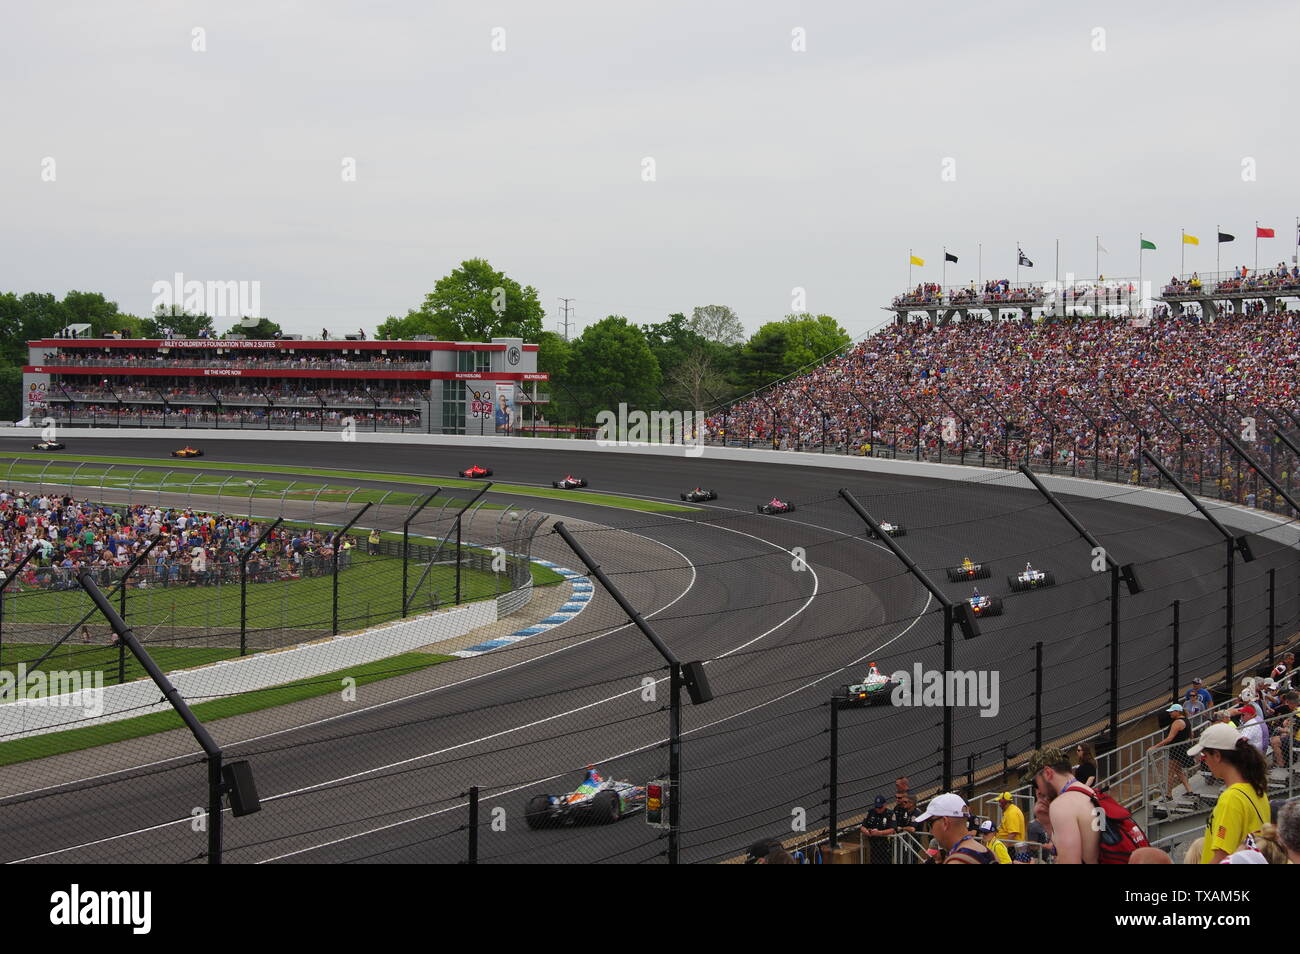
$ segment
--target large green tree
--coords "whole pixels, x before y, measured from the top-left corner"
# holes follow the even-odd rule
[[[379,326],[376,337],[388,339],[408,338],[421,334],[431,335],[440,340],[488,341],[493,337],[516,337],[535,342],[541,335],[545,314],[534,288],[521,286],[483,259],[470,259],[438,281],[419,308],[409,311],[405,317],[390,317]]]
[[[258,339],[263,340],[272,339],[282,332],[281,326],[264,317],[259,319],[256,325],[248,327],[241,322],[236,323],[225,333],[242,335],[247,339]]]
[[[663,387],[673,409],[708,409],[731,396],[733,389],[727,375],[734,368],[737,349],[707,338],[695,330],[695,321],[675,312],[664,322],[642,326],[646,341],[658,363],[664,378]]]
[[[761,388],[806,366],[822,361],[847,346],[852,340],[831,316],[823,315],[792,314],[778,322],[772,322],[762,325],[745,345],[740,356],[740,384],[747,390]]]
[[[142,333],[144,337],[153,338],[166,337],[163,333],[164,329],[170,329],[174,337],[185,339],[194,339],[200,337],[202,332],[215,336],[216,331],[211,317],[205,314],[196,315],[187,312],[179,304],[169,307],[159,306],[152,317],[144,319],[142,323]]]
[[[593,422],[597,411],[604,409],[615,410],[619,402],[626,402],[630,407],[657,408],[662,404],[658,388],[662,378],[661,371],[641,329],[620,316],[610,316],[585,329],[581,336],[572,342],[572,355],[565,383],[581,405],[584,422]]]

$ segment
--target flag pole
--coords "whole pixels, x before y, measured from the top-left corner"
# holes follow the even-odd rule
[[[946,287],[946,271],[947,255],[946,244],[943,248],[943,263],[941,273],[941,288],[940,290],[941,294],[944,287]]]
[[[978,257],[977,284],[982,287],[982,243],[978,243]],[[1300,252],[1300,216],[1297,219],[1297,232],[1298,252]]]
[[[1139,316],[1143,314],[1143,308],[1145,300],[1144,293],[1144,288],[1142,283],[1143,267],[1143,236],[1141,232],[1139,234],[1139,257],[1138,308]]]
[[[1059,256],[1059,237],[1056,241],[1055,256],[1055,279],[1057,287],[1058,303],[1061,307],[1060,317],[1064,317],[1064,295],[1060,285]]]
[[[1220,226],[1216,225],[1216,282],[1217,280],[1217,276],[1221,268],[1220,262],[1221,246],[1220,236],[1221,236]]]
[[[907,288],[907,292],[911,294],[912,288],[911,280],[912,278],[912,274],[913,250],[909,247],[909,267]]]
[[[1017,241],[1017,259],[1015,276],[1016,275],[1015,283],[1018,288],[1019,282],[1019,275],[1021,251],[1018,240]]]
[[[1255,238],[1255,253],[1254,257],[1255,261],[1254,263],[1255,273],[1258,274],[1258,253],[1259,231],[1258,220],[1255,220],[1255,229],[1256,233]]]
[[[1182,236],[1180,248],[1180,278],[1185,275],[1185,250],[1186,246],[1185,237],[1186,236],[1185,229],[1180,230]]]
[[[1097,281],[1100,281],[1100,267],[1099,262],[1100,248],[1099,235],[1095,235],[1095,277]]]

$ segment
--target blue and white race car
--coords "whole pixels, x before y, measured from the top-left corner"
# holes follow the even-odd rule
[[[533,830],[583,822],[602,824],[612,823],[627,815],[643,810],[646,803],[646,788],[629,782],[604,778],[592,764],[586,768],[582,781],[576,789],[565,795],[537,795],[528,800],[525,816],[528,827]]]
[[[1000,616],[1003,612],[1003,604],[1000,597],[979,594],[978,588],[974,588],[971,596],[967,601],[976,617],[983,617]]]
[[[1011,590],[1016,592],[1046,588],[1055,585],[1054,574],[1050,571],[1042,571],[1034,569],[1030,563],[1026,563],[1024,570],[1014,576],[1006,577]]]

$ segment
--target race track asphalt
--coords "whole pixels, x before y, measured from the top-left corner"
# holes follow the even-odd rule
[[[1044,734],[1061,737],[1106,718],[1108,574],[1093,572],[1088,545],[1017,476],[956,482],[775,464],[522,448],[476,449],[330,442],[283,445],[217,438],[205,442],[206,462],[268,463],[448,476],[474,462],[495,468],[495,481],[544,485],[568,472],[588,478],[591,490],[669,499],[697,485],[718,490],[721,499],[693,514],[645,514],[568,501],[502,500],[538,507],[583,527],[579,539],[683,660],[705,659],[715,699],[684,710],[682,859],[701,862],[734,856],[757,837],[825,823],[829,696],[875,661],[883,671],[942,668],[942,627],[937,605],[879,542],[864,539],[863,526],[835,492],[848,487],[874,516],[909,528],[899,542],[954,600],[970,595],[970,587],[946,583],[942,569],[969,556],[994,568],[980,590],[1005,597],[1006,615],[982,621],[980,638],[956,643],[955,668],[997,674],[996,715],[958,709],[954,771],[987,767],[1032,746],[1035,642],[1044,642]],[[529,796],[570,790],[589,761],[609,775],[641,782],[667,772],[667,687],[660,659],[612,601],[600,593],[579,619],[507,650],[439,666],[432,690],[261,739],[227,740],[226,759],[249,758],[264,802],[261,813],[225,822],[227,862],[454,862],[465,857],[466,790],[479,785],[481,862],[637,862],[663,860],[663,835],[636,816],[615,824],[530,831],[522,820]],[[1223,657],[1223,545],[1203,519],[1071,497],[1067,504],[1121,562],[1138,561],[1145,593],[1122,597],[1121,702],[1126,708],[1170,693],[1171,601],[1181,600],[1180,680],[1219,668]],[[188,760],[147,768],[127,766],[94,781],[0,800],[0,859],[57,862],[186,861],[202,855],[205,836],[191,825],[192,810],[203,802],[204,767]],[[841,714],[840,813],[859,813],[904,773],[918,792],[939,784],[941,708],[881,706]],[[1279,568],[1278,634],[1295,630],[1297,554],[1255,538],[1256,562],[1237,568],[1237,658],[1265,647],[1267,569]],[[166,458],[174,441],[77,438],[68,453]],[[1055,590],[1011,595],[1005,578],[1029,561],[1056,574]],[[535,552],[577,569],[578,561],[554,534],[543,532]],[[799,507],[787,517],[757,516],[753,506],[776,495]],[[0,438],[0,452],[30,447]]]

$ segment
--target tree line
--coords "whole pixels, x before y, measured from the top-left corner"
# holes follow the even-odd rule
[[[826,315],[793,314],[765,324],[747,337],[741,319],[726,305],[706,305],[668,315],[662,322],[638,325],[619,315],[606,316],[570,340],[544,328],[545,312],[534,287],[521,285],[482,259],[470,259],[439,280],[418,308],[380,323],[375,338],[391,340],[426,335],[445,341],[489,341],[494,337],[512,337],[539,344],[538,369],[549,373],[550,406],[541,412],[548,420],[592,424],[598,411],[623,403],[644,409],[707,410],[821,360],[846,347],[851,339],[834,318]],[[88,324],[90,337],[159,338],[222,337],[210,316],[190,314],[177,306],[143,318],[126,313],[98,292],[69,291],[61,300],[49,293],[0,293],[0,420],[17,420],[23,412],[21,388],[28,341],[52,337],[71,324]],[[279,325],[263,317],[252,328],[238,321],[225,333],[268,340],[282,333]]]

